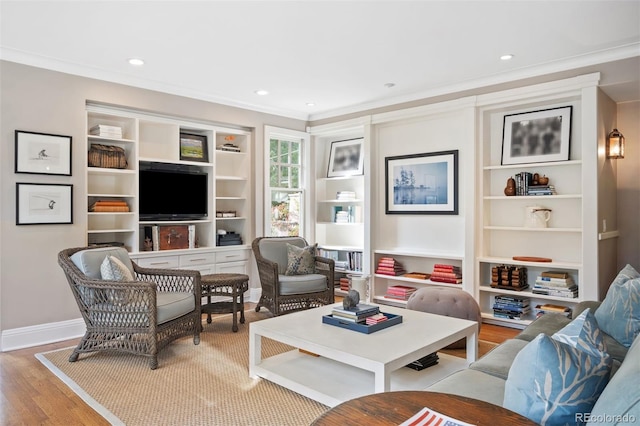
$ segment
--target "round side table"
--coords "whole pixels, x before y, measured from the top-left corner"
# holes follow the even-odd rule
[[[233,313],[233,324],[232,328],[233,332],[238,332],[237,317],[237,313],[240,312],[240,323],[245,323],[244,308],[244,294],[248,289],[248,283],[249,279],[248,275],[235,273],[221,273],[217,274],[210,274],[201,276],[202,295],[207,297],[207,303],[202,306],[202,313],[207,313],[207,323],[212,323],[211,314],[229,313]],[[214,302],[210,301],[212,296],[220,296],[231,297],[231,301]]]
[[[455,395],[425,391],[394,391],[368,395],[347,401],[334,407],[320,416],[313,422],[311,426],[353,426],[365,424],[369,426],[396,426],[407,420],[425,407],[458,420],[480,426],[491,426],[532,425],[537,424],[527,418],[499,406],[475,399]]]

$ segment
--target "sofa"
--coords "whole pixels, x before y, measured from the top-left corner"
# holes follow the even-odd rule
[[[514,338],[505,341],[465,369],[455,373],[430,386],[425,390],[453,394],[478,399],[516,411],[541,424],[595,424],[602,425],[633,424],[640,421],[640,337],[638,333],[640,326],[640,275],[627,264],[612,284],[603,302],[587,301],[578,303],[573,311],[572,319],[558,313],[547,313],[536,319]],[[537,365],[551,362],[559,364],[551,368],[563,369],[565,361],[570,365],[572,358],[578,369],[586,366],[591,367],[602,359],[601,366],[585,374],[583,378],[592,382],[579,388],[601,386],[586,405],[577,405],[578,409],[572,413],[571,409],[557,417],[546,417],[539,413],[535,414],[536,397],[553,392],[551,383],[563,382],[571,384],[563,374],[561,380],[554,381],[548,377],[539,377],[537,382],[529,380],[536,375]],[[566,347],[556,342],[566,330],[583,326],[582,334],[589,325],[593,330],[586,330],[596,336],[600,350],[598,358],[577,350],[566,358],[544,355],[543,347]],[[624,327],[618,327],[615,338],[598,327],[600,323],[609,331],[617,322],[624,323]],[[543,401],[542,411],[556,409],[547,401]],[[622,337],[618,336],[620,331],[627,333]]]

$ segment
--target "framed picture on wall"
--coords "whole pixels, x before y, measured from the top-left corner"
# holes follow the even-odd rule
[[[337,141],[332,142],[329,159],[327,177],[338,177],[356,175],[363,175],[364,156],[363,149],[363,138],[349,140]]]
[[[454,215],[458,214],[458,150],[389,157],[385,157],[386,206],[385,210],[387,214],[427,214]]]
[[[203,135],[184,133],[180,133],[180,160],[188,161],[209,162],[208,155],[207,136]]]
[[[514,114],[504,116],[502,155],[502,165],[562,161],[567,161],[569,157],[571,130],[572,106],[564,107]]]
[[[73,200],[72,191],[72,185],[67,184],[16,183],[16,225],[57,224],[72,224],[72,205]]]
[[[15,173],[22,173],[71,176],[71,160],[72,136],[57,135],[16,130],[15,133]]]

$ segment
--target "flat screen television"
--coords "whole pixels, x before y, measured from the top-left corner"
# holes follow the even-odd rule
[[[141,163],[139,173],[139,220],[144,221],[171,220],[193,220],[204,219],[208,217],[208,174],[195,167],[184,165],[157,163]]]

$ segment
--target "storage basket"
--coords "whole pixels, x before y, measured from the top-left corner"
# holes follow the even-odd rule
[[[91,167],[112,168],[123,169],[127,167],[127,162],[124,149],[121,147],[109,145],[96,144],[92,144],[89,150],[88,157],[88,165]]]

